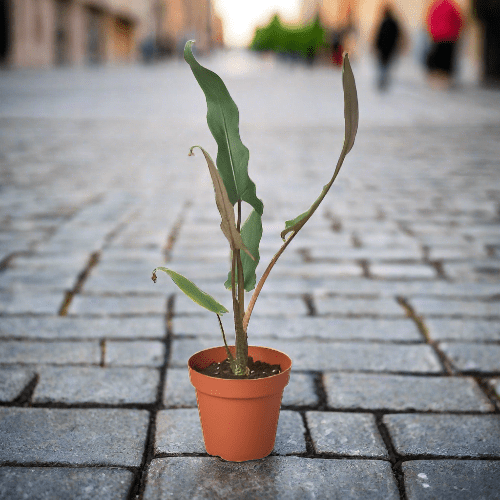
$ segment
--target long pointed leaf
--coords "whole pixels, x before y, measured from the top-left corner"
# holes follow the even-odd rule
[[[343,65],[344,112],[345,122],[345,134],[343,147],[332,178],[329,183],[325,185],[320,195],[309,209],[309,210],[292,220],[286,221],[285,228],[281,233],[282,240],[285,240],[286,234],[292,231],[298,232],[310,218],[316,210],[326,195],[336,178],[346,156],[353,147],[357,131],[359,119],[359,115],[357,94],[354,76],[350,65],[349,58],[345,53]]]
[[[241,230],[241,234],[243,242],[253,256],[253,260],[249,258],[246,254],[241,254],[242,263],[244,275],[244,289],[248,292],[255,288],[256,282],[256,268],[260,259],[259,246],[262,235],[262,220],[260,215],[254,210],[253,210],[243,225]],[[231,278],[231,272],[230,270],[225,286],[227,289],[231,289],[232,285]],[[236,275],[236,284],[238,281]]]
[[[205,95],[207,103],[207,122],[210,130],[218,145],[217,166],[226,188],[230,200],[233,205],[239,200],[247,201],[261,216],[263,212],[263,205],[261,200],[257,198],[255,185],[248,175],[248,167],[249,151],[242,143],[239,133],[239,114],[238,109],[221,78],[215,73],[201,66],[194,57],[192,51],[193,40],[186,42],[184,57]]]
[[[216,204],[222,219],[220,227],[230,244],[231,250],[240,249],[244,250],[252,261],[254,258],[244,244],[241,235],[237,229],[235,220],[234,209],[230,201],[222,179],[210,155],[200,146],[192,146],[189,155],[193,155],[193,149],[197,147],[201,150],[206,160],[212,180],[215,192]]]
[[[183,276],[165,267],[158,267],[153,270],[152,279],[156,283],[157,278],[156,271],[160,270],[168,274],[177,286],[191,299],[199,305],[210,311],[220,315],[229,311],[224,306],[219,303],[212,297],[198,288],[195,284]]]

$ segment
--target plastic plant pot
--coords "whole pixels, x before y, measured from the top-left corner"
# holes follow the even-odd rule
[[[248,346],[248,353],[255,361],[259,360],[271,364],[280,364],[281,373],[268,377],[257,379],[222,379],[201,374],[195,368],[202,369],[214,362],[220,362],[228,358],[224,346],[202,350],[193,355],[188,362],[190,380],[196,391],[199,414],[207,453],[229,461],[239,462],[264,458],[270,454],[274,446],[283,391],[289,380],[292,361],[286,354],[270,348],[254,346]],[[234,346],[229,348],[234,356]]]

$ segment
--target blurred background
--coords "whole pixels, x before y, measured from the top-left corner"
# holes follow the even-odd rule
[[[500,0],[399,0],[389,3],[379,0],[255,0],[248,2],[237,0],[0,0],[0,64],[7,68],[48,67],[61,65],[114,64],[137,62],[151,63],[167,58],[181,57],[185,41],[196,38],[198,52],[203,55],[218,50],[234,48],[250,48],[268,57],[280,57],[309,64],[341,65],[342,51],[348,50],[354,60],[371,54],[379,58],[381,68],[379,86],[386,84],[384,70],[397,55],[404,54],[428,71],[436,70],[446,76],[454,70],[447,67],[459,61],[476,82],[494,84],[500,82]],[[458,12],[458,21],[448,18],[452,11]],[[388,10],[391,19],[381,28]],[[438,19],[431,20],[433,10]]]

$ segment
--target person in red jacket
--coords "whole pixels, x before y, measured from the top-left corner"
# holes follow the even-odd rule
[[[459,7],[453,0],[436,0],[431,5],[427,14],[427,27],[433,43],[429,52],[427,59],[427,65],[429,73],[444,77],[448,79],[453,75],[455,67],[455,61],[456,45],[461,33],[463,26],[463,17]]]

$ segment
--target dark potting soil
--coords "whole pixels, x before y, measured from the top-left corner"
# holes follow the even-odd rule
[[[229,379],[255,379],[269,377],[281,373],[281,369],[279,364],[273,365],[260,361],[253,361],[253,357],[248,356],[248,367],[250,371],[249,376],[238,376],[233,374],[228,359],[221,362],[214,362],[205,368],[197,371],[205,375],[218,378]]]

